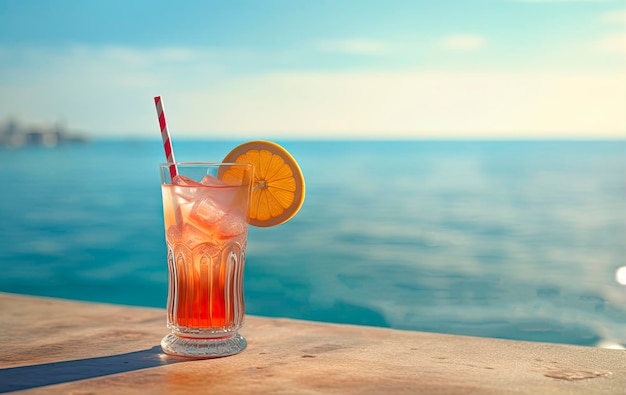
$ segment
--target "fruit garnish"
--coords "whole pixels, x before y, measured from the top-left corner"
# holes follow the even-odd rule
[[[254,165],[254,177],[253,188],[250,201],[249,224],[258,227],[269,227],[281,224],[292,218],[299,210],[304,202],[305,192],[305,182],[299,166],[293,157],[282,147],[275,143],[267,141],[250,141],[236,147],[224,158],[223,163],[250,163]],[[219,177],[223,182],[236,184],[241,179],[242,174],[232,167],[223,172]]]

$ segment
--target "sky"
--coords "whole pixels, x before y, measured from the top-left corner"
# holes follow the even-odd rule
[[[134,0],[0,0],[0,123],[12,118],[33,126],[59,123],[97,137],[160,137],[153,96],[162,96],[171,134],[179,138],[405,139],[510,138],[626,139],[626,4],[624,0],[274,0],[188,1]]]

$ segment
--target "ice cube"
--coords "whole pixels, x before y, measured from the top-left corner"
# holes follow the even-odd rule
[[[225,186],[229,184],[226,184],[222,181],[214,177],[209,175],[205,175],[201,181],[201,184],[209,186]]]
[[[201,227],[196,225],[192,223],[186,223],[183,228],[183,233],[182,233],[184,245],[185,244],[191,248],[193,248],[199,244],[208,243],[215,243],[216,239],[215,235],[210,228]]]
[[[220,237],[225,238],[229,238],[240,235],[244,234],[246,232],[247,226],[246,218],[238,215],[227,213],[222,218],[218,225],[218,229]]]
[[[218,206],[214,200],[209,197],[196,202],[192,208],[189,215],[189,219],[201,225],[207,226],[208,225],[214,224],[218,221],[224,216],[225,212]]]
[[[205,232],[213,234],[213,237],[228,238],[243,234],[246,230],[247,223],[244,215],[238,215],[231,212],[223,210],[214,200],[206,199],[196,203],[189,214],[189,222],[193,225],[205,230]]]
[[[204,199],[209,193],[203,184],[183,175],[176,175],[173,179],[174,188],[173,189],[175,195],[178,199],[179,204],[188,203]]]
[[[188,177],[180,175],[176,175],[172,180],[172,184],[175,186],[172,189],[176,197],[178,198],[177,201],[182,203],[187,202],[192,202],[196,197],[196,193],[198,193],[198,187],[203,186],[199,182],[195,181]]]
[[[172,184],[186,186],[199,186],[202,184],[186,176],[182,175],[176,175],[172,180]]]
[[[178,204],[185,222],[182,230],[184,242],[192,242],[192,245],[218,238],[228,238],[243,234],[247,228],[245,213],[246,208],[238,201],[243,193],[248,193],[245,189],[228,185],[207,174],[200,183],[184,176],[175,176],[174,194],[178,199]]]

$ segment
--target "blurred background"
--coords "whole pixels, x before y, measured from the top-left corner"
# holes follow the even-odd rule
[[[250,139],[270,139],[282,144],[300,162],[307,184],[307,198],[299,215],[277,228],[250,230],[245,282],[247,313],[447,333],[618,348],[626,346],[626,103],[626,10],[623,0],[586,0],[266,1],[63,1],[0,0],[0,172],[3,182],[0,204],[0,291],[164,308],[167,280],[158,167],[164,159],[153,96],[162,95],[177,160],[218,161],[236,145]]]

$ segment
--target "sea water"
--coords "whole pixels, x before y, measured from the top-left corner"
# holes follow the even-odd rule
[[[247,313],[422,331],[585,345],[626,344],[626,287],[618,282],[617,271],[626,264],[626,141],[279,141],[301,164],[307,184],[306,200],[299,214],[288,223],[269,229],[250,228],[244,284]],[[98,141],[54,147],[0,148],[2,190],[0,204],[0,291],[164,308],[167,296],[167,267],[158,164],[164,160],[160,141]],[[241,141],[180,141],[174,147],[178,161],[218,161]]]

